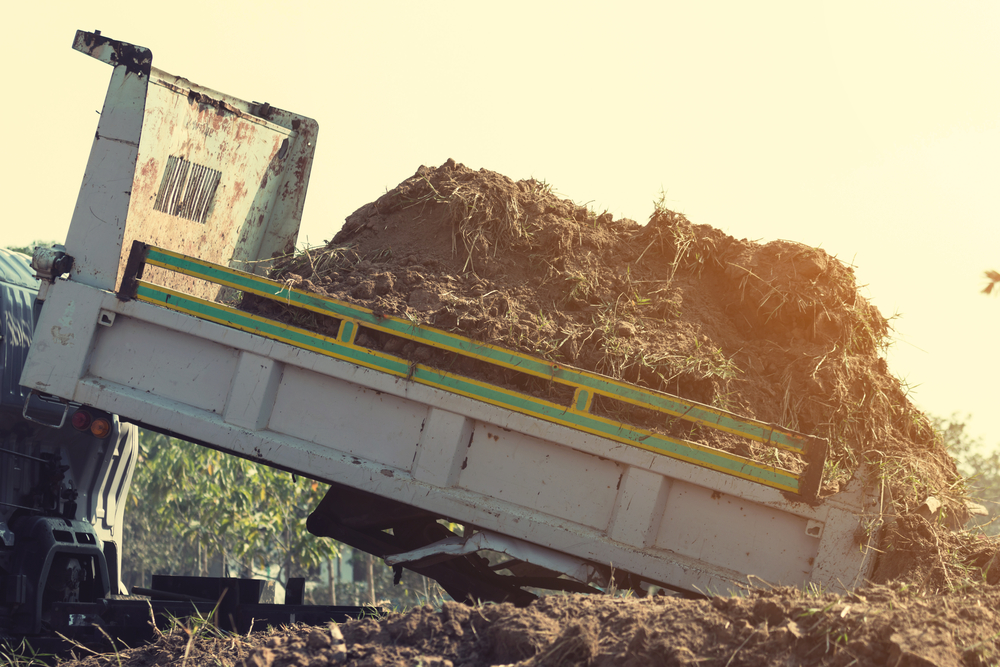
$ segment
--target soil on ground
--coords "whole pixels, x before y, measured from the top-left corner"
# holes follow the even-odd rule
[[[541,598],[525,609],[505,604],[470,606],[448,601],[438,610],[424,607],[378,619],[363,619],[330,626],[270,629],[245,636],[220,636],[178,628],[147,646],[70,661],[71,667],[317,667],[334,664],[371,667],[490,665],[547,666],[570,665],[639,667],[647,665],[790,666],[823,665],[848,667],[988,665],[1000,660],[997,608],[1000,592],[992,587],[927,597],[909,586],[875,586],[844,596],[805,593],[791,588],[757,591],[744,597],[723,597],[696,600],[664,596],[641,599],[603,596],[558,595]]]

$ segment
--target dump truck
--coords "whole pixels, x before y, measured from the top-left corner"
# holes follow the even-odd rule
[[[786,428],[299,289],[265,277],[272,256],[294,252],[318,136],[316,121],[263,103],[247,102],[153,68],[150,50],[80,30],[73,48],[114,67],[78,200],[64,245],[35,249],[36,322],[19,381],[26,415],[43,403],[51,412],[84,410],[217,449],[331,485],[308,521],[308,530],[373,554],[397,570],[403,567],[433,578],[456,600],[503,600],[526,605],[543,589],[595,593],[622,588],[696,595],[726,594],[763,584],[849,590],[871,573],[884,494],[863,465],[840,492],[819,497],[827,442]],[[86,596],[28,595],[22,589],[51,591],[55,570],[21,571],[15,557],[4,560],[3,594],[10,616],[30,607],[32,631],[56,617],[112,626],[118,582],[109,564],[121,550],[102,547],[118,535],[80,528],[93,544],[83,578],[92,584]],[[804,463],[796,472],[605,416],[592,409],[599,396],[669,420],[682,420],[792,453]],[[393,337],[558,385],[569,399],[560,402],[366,346],[366,332]],[[48,561],[70,558],[70,544],[59,540],[62,520],[97,526],[100,512],[61,500],[22,511],[33,520],[32,531],[10,524],[13,549],[33,549]],[[122,437],[52,449],[76,490],[103,478],[80,462],[123,455]],[[240,293],[270,299],[322,316],[335,332],[318,333],[239,309]]]

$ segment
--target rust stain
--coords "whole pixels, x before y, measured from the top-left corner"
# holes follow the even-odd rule
[[[155,179],[159,172],[158,163],[156,160],[151,158],[143,166],[140,172],[140,176],[146,179]]]
[[[235,207],[239,202],[248,192],[245,182],[242,180],[233,182],[233,191],[229,199],[229,207]]]
[[[272,122],[292,130],[275,131],[224,100],[172,82],[162,80],[148,92],[143,145],[137,163],[123,249],[122,264],[134,239],[225,265],[232,259],[242,261],[256,259],[267,228],[280,215],[280,233],[285,249],[293,247],[295,231],[288,217],[298,221],[305,188],[302,182],[309,173],[316,123],[302,121],[279,109],[264,115]],[[182,219],[152,209],[169,155],[220,170],[223,175],[207,218],[203,224]],[[215,298],[211,285],[150,267],[145,278],[159,284],[207,298]],[[268,257],[277,249],[272,240],[265,250]]]
[[[244,122],[237,123],[235,138],[235,142],[240,143],[251,140],[256,132],[256,126],[250,123]]]
[[[155,158],[150,158],[137,171],[132,190],[132,197],[155,199],[156,194],[159,186],[159,163]]]

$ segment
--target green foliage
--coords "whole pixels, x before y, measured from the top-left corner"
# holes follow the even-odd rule
[[[310,535],[305,526],[308,515],[327,491],[325,485],[237,457],[147,431],[140,432],[140,454],[126,515],[126,568],[133,573],[154,573],[208,575],[213,566],[235,576],[269,576],[284,584],[292,576],[304,576],[319,571],[320,564],[338,555],[338,543]],[[270,572],[264,573],[264,565],[274,565]]]
[[[405,569],[399,585],[393,584],[393,570],[376,558],[371,564],[374,591],[368,591],[367,568],[369,556],[332,540],[311,535],[306,528],[306,519],[328,490],[326,485],[211,449],[144,430],[140,432],[140,455],[127,505],[123,561],[123,580],[130,591],[133,586],[149,586],[151,574],[272,578],[284,585],[290,577],[299,576],[307,578],[306,602],[318,604],[366,604],[372,600],[388,609],[404,609],[423,604],[439,605],[446,596],[436,583]],[[338,565],[353,570],[348,578],[336,574],[333,590],[321,572],[338,571]]]
[[[26,638],[22,638],[20,642],[15,645],[9,640],[5,640],[0,646],[0,667],[46,667],[53,663],[53,655],[41,653],[32,647]]]
[[[956,461],[960,473],[968,479],[968,490],[973,500],[984,505],[992,517],[1000,508],[1000,449],[989,450],[980,438],[970,435],[966,429],[967,416],[963,419],[960,415],[954,414],[948,419],[930,417],[935,430],[940,433],[947,448]],[[994,535],[1000,534],[1000,522],[993,522],[990,517],[975,517],[975,521],[989,534]]]

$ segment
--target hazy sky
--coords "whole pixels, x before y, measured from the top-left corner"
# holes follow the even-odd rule
[[[1,245],[64,238],[112,69],[69,48],[76,29],[93,30],[152,49],[155,66],[212,88],[317,118],[321,131],[300,240],[317,244],[331,237],[347,215],[412,174],[421,164],[439,165],[449,158],[516,178],[543,178],[565,197],[645,223],[662,189],[671,208],[739,238],[793,240],[822,248],[853,265],[869,296],[887,317],[899,313],[889,368],[912,386],[914,402],[932,414],[971,413],[970,429],[992,446],[1000,445],[1000,346],[996,345],[1000,299],[981,296],[984,269],[1000,267],[1000,85],[1000,2],[699,2],[615,3],[472,2],[368,3],[193,2],[182,0],[166,3],[21,3],[6,9],[5,102],[1,110],[9,148],[1,167],[6,206]]]

